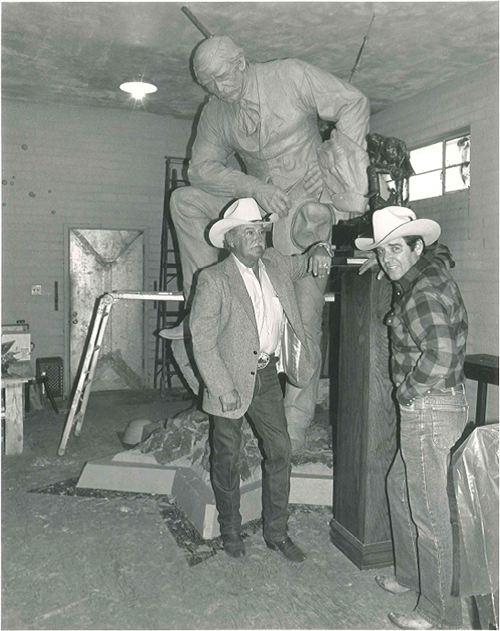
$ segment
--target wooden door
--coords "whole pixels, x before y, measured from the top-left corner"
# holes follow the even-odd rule
[[[103,294],[115,290],[143,290],[144,266],[144,232],[138,230],[71,229],[69,236],[70,301],[70,373],[72,384],[77,375],[97,299]],[[114,304],[106,330],[91,391],[131,389],[144,388],[144,301],[119,300]]]

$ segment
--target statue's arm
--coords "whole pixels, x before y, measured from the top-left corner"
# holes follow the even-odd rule
[[[369,130],[370,107],[368,98],[361,93],[357,88],[321,69],[309,64],[304,64],[304,68],[302,81],[301,98],[307,105],[316,111],[320,118],[336,122],[336,128],[364,149],[366,149],[366,136]]]
[[[234,155],[236,147],[232,146],[230,124],[218,110],[217,104],[210,101],[203,109],[198,125],[196,137],[193,145],[188,174],[190,183],[206,192],[217,196],[234,197],[253,197],[256,186],[260,183],[258,179],[243,173],[237,169],[229,166],[230,158]]]

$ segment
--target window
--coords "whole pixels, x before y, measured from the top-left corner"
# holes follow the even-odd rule
[[[439,142],[410,151],[410,160],[415,173],[409,180],[409,200],[413,201],[440,196],[450,192],[466,189],[470,187],[470,133],[466,133],[447,138]]]

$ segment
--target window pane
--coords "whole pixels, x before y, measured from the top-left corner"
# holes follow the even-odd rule
[[[465,189],[470,186],[469,170],[469,165],[461,165],[459,166],[451,167],[445,170],[445,192],[455,191]]]
[[[434,172],[413,176],[409,179],[410,201],[414,201],[431,197],[436,197],[442,195],[441,171],[434,171]]]
[[[415,173],[418,174],[442,168],[442,160],[443,142],[438,143],[417,149],[410,152],[410,160]]]
[[[450,140],[445,143],[445,150],[446,166],[452,166],[464,163],[465,162],[469,162],[470,158],[470,134],[462,137]]]

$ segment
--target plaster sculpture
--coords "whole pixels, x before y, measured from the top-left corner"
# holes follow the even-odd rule
[[[193,147],[188,174],[191,185],[174,191],[171,198],[171,212],[179,244],[185,294],[189,299],[196,271],[217,261],[219,253],[207,243],[205,236],[207,227],[235,197],[254,197],[263,213],[277,213],[282,219],[275,225],[274,246],[284,253],[301,252],[312,241],[328,240],[332,226],[338,219],[365,212],[368,188],[366,169],[369,163],[365,139],[368,131],[369,105],[365,96],[351,85],[316,67],[297,59],[284,59],[261,63],[248,63],[242,50],[227,36],[213,36],[201,43],[194,52],[193,65],[197,80],[211,95],[201,114]],[[300,389],[287,383],[285,405],[289,431],[295,451],[303,448],[306,430],[314,416],[321,365],[320,338],[326,279],[321,282],[312,277],[298,282],[297,292],[315,373],[309,385]],[[181,334],[165,331],[162,336],[173,339],[172,347],[179,366],[188,366],[186,348]],[[317,122],[317,118],[336,123],[328,140],[323,143]],[[244,164],[246,172],[241,171],[232,161],[236,153]],[[190,386],[197,390],[192,371]]]

